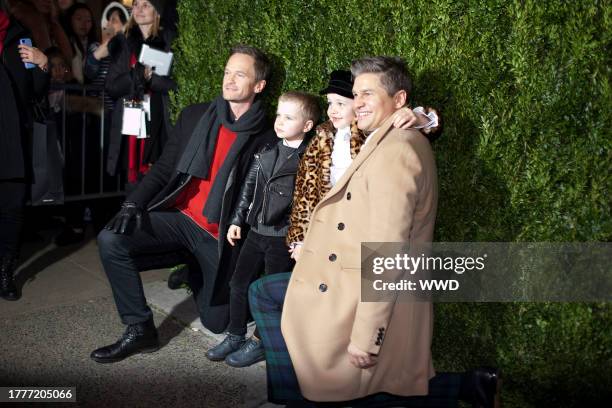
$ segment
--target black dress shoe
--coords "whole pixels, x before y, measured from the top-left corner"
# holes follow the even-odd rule
[[[167,285],[170,289],[175,290],[185,286],[189,287],[189,268],[187,264],[182,264],[176,266],[172,268],[172,272],[168,277]]]
[[[240,349],[230,354],[225,358],[225,362],[230,366],[239,368],[246,367],[265,360],[265,354],[263,345],[261,341],[250,337]]]
[[[92,352],[90,357],[95,361],[99,363],[111,363],[120,361],[132,355],[140,353],[149,353],[157,351],[160,347],[157,331],[155,327],[152,319],[146,322],[129,325],[120,339],[114,344],[97,349]]]
[[[244,336],[239,335],[235,335],[228,333],[225,339],[220,343],[216,346],[207,351],[206,356],[209,360],[214,361],[221,361],[225,359],[227,355],[233,352],[238,350],[245,342]]]
[[[500,404],[499,396],[501,388],[501,384],[500,373],[498,369],[489,367],[483,367],[472,371],[464,373],[462,379],[460,397],[463,401],[470,402],[473,408],[499,408]]]
[[[12,301],[16,301],[21,297],[19,291],[16,287],[14,281],[13,274],[15,267],[16,263],[16,259],[11,256],[4,256],[0,261],[0,297],[6,300]]]

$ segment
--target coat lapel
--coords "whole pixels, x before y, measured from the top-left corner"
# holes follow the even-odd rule
[[[360,151],[342,176],[332,188],[319,203],[317,207],[321,206],[325,202],[341,191],[350,180],[353,174],[372,153],[376,147],[388,134],[392,129],[393,116],[390,116],[381,126],[370,139],[367,139],[365,144],[361,147]]]

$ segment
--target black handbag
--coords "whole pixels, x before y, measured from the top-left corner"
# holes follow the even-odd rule
[[[37,104],[34,109],[35,113],[35,120],[33,125],[32,140],[32,165],[33,169],[31,189],[31,206],[48,205],[64,204],[64,185],[63,174],[64,160],[61,147],[57,135],[57,125],[55,121],[48,118],[46,114],[46,109]]]

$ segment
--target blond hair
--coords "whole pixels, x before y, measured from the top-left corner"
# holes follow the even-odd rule
[[[312,120],[315,125],[321,116],[321,112],[319,104],[319,99],[314,95],[305,92],[297,91],[290,91],[282,94],[279,98],[279,102],[294,102],[300,105],[301,113],[306,120]]]

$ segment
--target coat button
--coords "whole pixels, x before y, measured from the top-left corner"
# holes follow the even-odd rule
[[[378,339],[375,343],[376,346],[380,346],[381,345],[381,341],[379,340]]]
[[[351,200],[351,193],[349,192],[347,192],[346,197],[347,200]]]
[[[328,259],[332,262],[336,261],[337,257],[336,254],[333,253],[329,255]]]
[[[327,285],[325,283],[321,283],[319,286],[319,291],[322,292],[326,292],[327,290]]]
[[[337,229],[341,231],[344,230],[345,226],[345,224],[341,222],[341,224],[340,222],[337,226]]]

